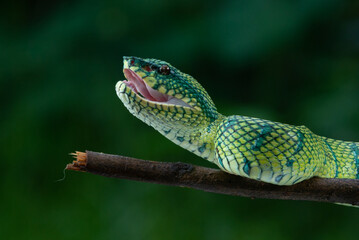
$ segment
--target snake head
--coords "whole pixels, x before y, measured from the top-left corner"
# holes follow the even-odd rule
[[[174,105],[183,108],[189,108],[193,111],[201,112],[211,120],[215,120],[218,114],[213,102],[202,86],[191,76],[182,72],[168,63],[164,61],[153,59],[144,59],[136,57],[124,57],[124,64],[123,71],[127,80],[122,82],[145,101],[149,101],[156,104]]]

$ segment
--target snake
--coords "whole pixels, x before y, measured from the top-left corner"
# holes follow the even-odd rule
[[[313,177],[359,179],[359,142],[335,140],[315,134],[305,126],[297,126],[251,117],[238,115],[226,116],[219,113],[214,103],[206,91],[196,79],[164,61],[150,58],[128,57],[123,57],[123,72],[126,80],[118,81],[115,88],[117,95],[127,109],[136,117],[155,129],[174,143],[215,164],[222,170],[228,173],[276,185],[292,185]]]

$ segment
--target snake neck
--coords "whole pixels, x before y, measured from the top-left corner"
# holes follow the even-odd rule
[[[162,127],[165,121],[160,125],[156,124],[152,125],[153,127],[170,140],[176,144],[189,151],[211,162],[216,163],[215,150],[215,141],[219,124],[223,120],[224,116],[218,114],[218,118],[211,122],[206,120],[207,119],[202,120],[202,123],[195,126],[185,126],[181,120],[185,119],[180,117],[181,121],[174,121],[168,124],[170,130],[168,132]]]
[[[215,152],[214,148],[216,135],[219,124],[225,117],[217,112],[215,112],[216,117],[208,117],[205,112],[190,108],[185,108],[181,106],[174,105],[156,104],[155,102],[145,101],[131,90],[124,84],[120,82],[117,87],[117,92],[120,99],[121,99],[125,106],[133,115],[154,128],[164,136],[178,145],[211,162],[215,162]]]

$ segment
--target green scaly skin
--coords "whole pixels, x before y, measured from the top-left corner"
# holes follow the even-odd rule
[[[324,178],[338,178],[359,179],[359,143],[331,139],[314,134],[306,126],[296,126],[249,117],[241,116],[224,116],[217,112],[215,105],[203,87],[191,76],[183,73],[168,63],[153,59],[143,59],[135,57],[124,57],[124,70],[129,69],[137,74],[147,86],[170,98],[174,97],[176,101],[168,102],[151,101],[135,91],[126,81],[119,81],[116,85],[116,93],[128,110],[135,116],[154,128],[173,142],[203,158],[215,163],[221,169],[229,173],[278,185],[291,185],[316,176]],[[163,74],[160,69],[165,65],[169,66],[170,71]]]

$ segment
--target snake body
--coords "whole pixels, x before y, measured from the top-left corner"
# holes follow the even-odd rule
[[[199,83],[191,76],[180,71],[166,62],[154,59],[143,59],[135,57],[124,57],[124,73],[127,80],[119,81],[116,85],[117,95],[132,114],[158,131],[171,141],[203,158],[216,164],[221,169],[229,173],[278,185],[291,185],[316,176],[324,178],[338,178],[359,179],[359,143],[332,139],[316,135],[304,126],[296,126],[250,117],[236,115],[227,117],[219,113],[209,95]]]

